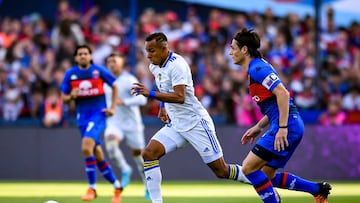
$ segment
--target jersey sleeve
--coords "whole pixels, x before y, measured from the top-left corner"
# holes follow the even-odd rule
[[[109,85],[111,87],[115,81],[116,79],[116,78],[107,68],[100,66],[98,66],[101,72],[102,77],[105,83]]]
[[[249,70],[249,73],[250,77],[258,83],[265,87],[267,89],[272,92],[277,85],[281,83],[281,81],[278,75],[274,70],[274,69],[269,66],[264,66],[266,67],[254,67]]]
[[[172,84],[173,86],[180,85],[186,85],[187,83],[186,77],[187,75],[187,69],[188,65],[185,63],[187,62],[179,61],[176,63],[174,63],[175,66],[171,72]]]
[[[64,75],[64,78],[61,85],[61,92],[63,92],[65,94],[70,94],[71,90],[70,81],[70,71],[66,71]]]

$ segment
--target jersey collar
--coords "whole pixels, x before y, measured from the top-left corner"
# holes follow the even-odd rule
[[[161,64],[160,68],[164,68],[167,64],[170,58],[172,57],[173,53],[172,51],[169,51],[169,53],[166,59],[162,65]]]

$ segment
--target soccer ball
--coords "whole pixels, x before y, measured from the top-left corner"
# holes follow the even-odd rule
[[[56,201],[52,200],[48,200],[43,203],[59,203]]]

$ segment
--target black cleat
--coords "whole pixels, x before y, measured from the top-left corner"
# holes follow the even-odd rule
[[[330,193],[330,191],[332,188],[330,184],[326,182],[321,182],[323,183],[318,183],[319,187],[319,191],[314,197],[314,202],[317,203],[328,203],[328,196]]]

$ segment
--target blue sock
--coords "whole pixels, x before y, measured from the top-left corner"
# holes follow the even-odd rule
[[[273,186],[271,182],[268,178],[261,170],[258,170],[254,172],[246,175],[246,176],[250,181],[258,194],[264,203],[278,203],[278,201],[276,199],[276,198]]]
[[[96,182],[96,160],[95,156],[92,156],[85,158],[85,169],[90,186],[93,186]]]
[[[109,182],[113,184],[117,179],[116,178],[110,166],[106,160],[104,160],[102,161],[97,163],[98,168],[105,179],[109,181]]]
[[[275,177],[271,180],[273,185],[276,187],[292,190],[307,192],[313,195],[314,195],[319,192],[319,187],[317,183],[306,180],[299,177],[293,174],[286,172],[277,172]]]

